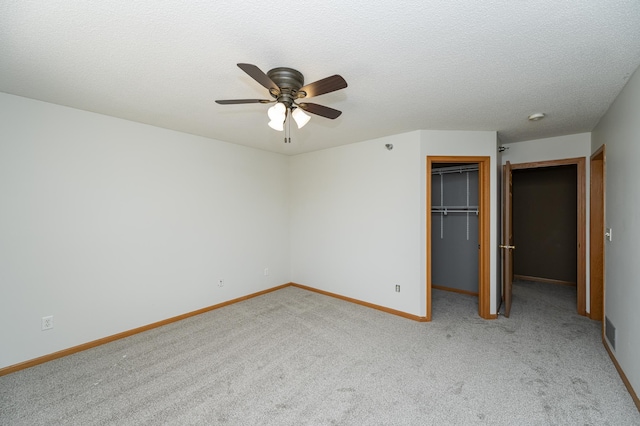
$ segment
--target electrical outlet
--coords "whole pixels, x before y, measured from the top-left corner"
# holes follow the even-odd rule
[[[268,276],[269,274],[269,268],[265,268],[264,271],[264,276]]]
[[[219,279],[218,282],[218,287],[223,287],[224,285],[224,281],[223,279]]]
[[[41,318],[41,328],[44,332],[44,330],[48,330],[53,328],[53,316],[46,316]]]
[[[395,285],[395,290],[396,292],[400,292],[400,285]]]

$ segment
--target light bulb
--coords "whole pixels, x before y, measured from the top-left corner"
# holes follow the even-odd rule
[[[293,110],[292,115],[299,129],[300,129],[309,122],[309,121],[311,117],[302,110],[302,108],[298,107]]]

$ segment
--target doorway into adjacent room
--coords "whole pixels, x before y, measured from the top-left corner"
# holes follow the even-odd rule
[[[503,278],[505,285],[504,293],[505,316],[510,310],[511,278],[518,280],[522,283],[533,282],[571,286],[575,288],[576,310],[581,315],[586,315],[586,233],[585,158],[580,158],[531,163],[512,164],[505,168],[504,173],[509,174],[504,181],[510,181],[512,190],[511,216],[502,219],[511,221],[513,231],[513,252],[512,276]]]

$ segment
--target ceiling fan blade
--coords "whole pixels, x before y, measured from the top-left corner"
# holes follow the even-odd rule
[[[332,108],[317,104],[313,103],[301,103],[297,105],[307,112],[331,119],[335,119],[340,116],[342,112],[338,110]]]
[[[275,102],[275,101],[259,99],[238,99],[234,100],[216,100],[215,102],[219,104],[225,105],[232,104],[239,104],[260,103],[268,103]]]
[[[339,90],[347,87],[347,83],[344,78],[339,75],[334,75],[317,81],[302,87],[299,91],[299,93],[302,91],[306,93],[306,98],[317,96]]]
[[[280,93],[280,88],[272,81],[270,77],[261,70],[255,65],[243,63],[239,63],[236,65],[259,83],[266,88],[270,90],[271,93]]]

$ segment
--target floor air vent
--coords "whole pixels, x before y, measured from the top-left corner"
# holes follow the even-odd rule
[[[605,335],[611,346],[614,351],[615,349],[615,335],[616,337],[615,329],[614,325],[611,322],[608,317],[605,317],[606,322],[605,323]]]

